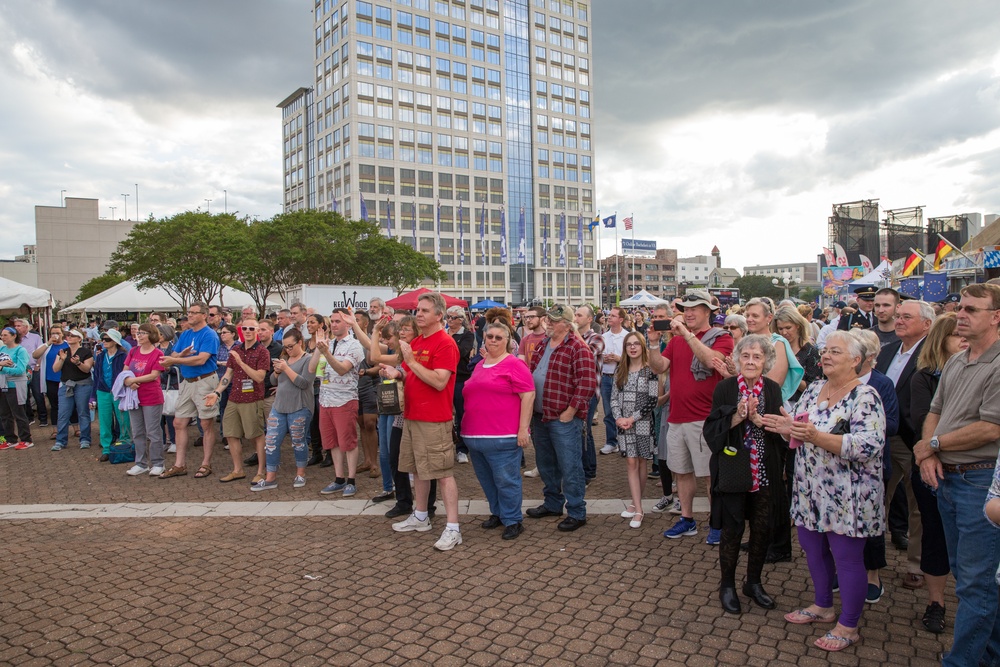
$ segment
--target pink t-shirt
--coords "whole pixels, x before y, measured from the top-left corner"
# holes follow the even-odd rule
[[[156,346],[149,354],[143,354],[138,347],[133,347],[129,352],[126,358],[126,367],[138,377],[148,374],[154,370],[165,371],[160,362],[164,355],[162,351]],[[164,403],[164,397],[159,380],[151,382],[145,382],[138,385],[137,390],[140,406],[149,406],[160,405]]]
[[[461,431],[464,437],[513,437],[517,435],[520,423],[520,393],[534,392],[534,382],[526,364],[513,355],[509,355],[498,363],[488,368],[481,362],[477,364],[471,376],[465,383],[463,391],[465,410]]]

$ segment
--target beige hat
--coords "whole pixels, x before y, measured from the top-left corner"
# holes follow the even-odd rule
[[[695,289],[688,292],[676,305],[679,310],[683,311],[687,307],[691,307],[701,305],[707,306],[710,310],[714,311],[719,309],[719,305],[714,305],[711,301],[711,297],[707,290]]]
[[[65,335],[70,336],[74,336],[83,339],[84,335],[77,329],[72,329]]]

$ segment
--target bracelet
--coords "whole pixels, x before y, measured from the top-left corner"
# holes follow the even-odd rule
[[[221,394],[219,391],[215,390],[213,392],[217,397],[221,399]]]

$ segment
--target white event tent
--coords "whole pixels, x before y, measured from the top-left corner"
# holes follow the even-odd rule
[[[112,313],[131,312],[140,313],[158,311],[174,312],[181,310],[181,305],[163,288],[155,288],[147,290],[140,290],[133,281],[125,281],[101,293],[60,310],[60,314],[93,313]],[[217,295],[210,304],[235,308],[255,303],[248,293],[228,287],[223,287],[221,298]],[[268,308],[281,309],[284,304],[268,302]]]
[[[33,325],[37,327],[43,321],[45,327],[49,326],[51,319],[51,310],[54,305],[50,291],[39,288],[33,287],[4,278],[0,277],[0,314],[7,315],[29,316],[29,312],[25,312],[25,307],[30,313]]]
[[[624,306],[652,306],[669,303],[665,299],[658,298],[645,290],[641,290],[631,297],[620,302],[619,305]]]

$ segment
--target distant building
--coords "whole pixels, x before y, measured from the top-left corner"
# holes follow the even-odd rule
[[[37,287],[37,265],[35,262],[35,245],[23,245],[24,254],[16,256],[13,260],[0,260],[0,277],[33,287]]]
[[[717,268],[712,270],[709,275],[708,282],[708,287],[730,287],[735,280],[741,277],[740,273],[735,268]]]
[[[762,275],[772,279],[777,277],[780,281],[782,275],[787,272],[794,278],[798,280],[803,287],[818,288],[820,284],[818,262],[811,262],[748,266],[744,267],[744,276]]]
[[[97,199],[66,197],[64,206],[35,206],[37,286],[50,291],[54,299],[61,305],[68,305],[75,299],[83,283],[106,272],[108,263],[119,242],[125,239],[135,224],[132,220],[106,220],[99,217],[99,203]]]
[[[678,282],[694,285],[707,286],[709,282],[709,277],[713,270],[720,267],[720,255],[717,246],[712,249],[711,255],[701,255],[678,259]]]
[[[600,260],[601,289],[603,306],[613,305],[620,284],[620,298],[624,299],[643,289],[658,297],[669,300],[674,298],[678,295],[677,260],[677,249],[657,249],[654,258],[616,255]]]

